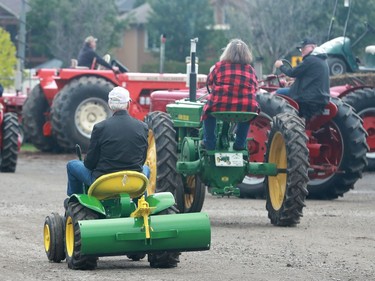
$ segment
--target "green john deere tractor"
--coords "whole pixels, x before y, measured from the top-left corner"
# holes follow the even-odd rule
[[[211,242],[211,234],[209,218],[205,213],[187,214],[178,214],[178,210],[174,207],[175,201],[173,194],[169,192],[161,192],[155,193],[149,180],[143,173],[132,171],[122,171],[101,176],[91,186],[85,188],[84,194],[73,194],[64,204],[66,209],[64,217],[55,212],[46,217],[44,225],[44,247],[48,259],[53,262],[59,262],[66,259],[69,269],[94,269],[97,265],[98,257],[106,256],[125,255],[135,261],[142,259],[147,255],[151,267],[158,267],[162,268],[175,267],[179,261],[179,252],[209,250]]]
[[[303,121],[296,115],[289,113],[279,114],[273,118],[272,125],[268,138],[267,149],[264,163],[257,162],[253,163],[249,162],[249,150],[237,151],[233,149],[234,135],[236,123],[248,121],[257,117],[257,113],[247,112],[219,112],[213,113],[217,120],[217,142],[215,151],[204,150],[201,146],[203,132],[201,118],[205,102],[196,98],[195,50],[197,39],[191,39],[191,69],[189,98],[183,99],[167,105],[166,112],[155,111],[150,113],[146,116],[146,121],[149,125],[152,142],[150,144],[152,155],[154,174],[167,173],[172,180],[169,188],[184,186],[184,191],[175,194],[178,207],[182,212],[189,213],[201,211],[205,197],[206,185],[211,194],[221,196],[240,195],[237,186],[247,174],[266,176],[267,199],[266,206],[272,224],[280,226],[289,226],[298,224],[301,216],[307,191],[306,187],[308,180],[307,170],[309,165],[305,131]],[[172,90],[168,95],[173,96]]]

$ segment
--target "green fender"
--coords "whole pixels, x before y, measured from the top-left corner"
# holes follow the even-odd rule
[[[82,205],[104,216],[106,216],[105,208],[104,207],[100,201],[95,197],[91,196],[89,196],[86,194],[74,194],[70,197],[69,202],[70,202],[75,200],[71,198],[74,198]]]
[[[157,193],[147,196],[146,199],[149,205],[149,207],[155,207],[155,209],[151,212],[151,216],[152,214],[156,214],[162,211],[167,209],[175,204],[175,200],[173,194],[170,192],[159,192],[161,193]]]

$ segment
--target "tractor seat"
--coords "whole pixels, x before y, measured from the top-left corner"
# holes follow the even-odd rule
[[[258,114],[254,112],[240,112],[226,111],[222,111],[220,112],[211,112],[210,114],[216,118],[217,119],[226,122],[234,122],[232,123],[246,122],[251,120],[255,118]]]
[[[121,171],[104,175],[95,180],[95,182],[89,187],[88,194],[89,196],[93,196],[100,200],[110,198],[112,198],[124,193],[128,194],[132,198],[136,198],[142,195],[145,191],[148,184],[148,180],[146,176],[142,173],[134,171]]]

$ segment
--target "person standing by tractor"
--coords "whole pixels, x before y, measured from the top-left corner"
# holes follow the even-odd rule
[[[129,92],[124,88],[120,87],[116,87],[108,94],[108,105],[113,112],[113,116],[94,125],[87,154],[83,162],[79,160],[72,160],[67,163],[67,172],[68,178],[67,191],[67,195],[78,194],[84,193],[82,189],[83,185],[89,186],[99,177],[106,174],[124,170],[129,170],[143,172],[147,175],[144,165],[146,159],[148,146],[148,126],[143,122],[130,116],[128,112],[130,100]]]
[[[295,79],[290,88],[282,88],[277,90],[276,93],[288,96],[297,102],[299,106],[299,115],[307,120],[311,119],[315,115],[319,115],[323,113],[325,106],[329,103],[330,95],[330,91],[329,70],[327,62],[327,54],[322,48],[318,47],[314,40],[310,38],[305,38],[297,48],[301,53],[303,60],[298,66],[291,68],[284,65],[282,60],[277,60],[273,65],[286,75]]]
[[[251,66],[252,58],[252,54],[246,43],[239,39],[232,39],[227,45],[220,57],[220,61],[211,68],[207,78],[207,85],[211,90],[211,94],[207,97],[207,102],[204,107],[204,112],[202,118],[204,125],[204,134],[202,146],[208,150],[214,150],[216,145],[216,137],[215,133],[216,123],[216,118],[209,113],[217,111],[230,111],[259,112],[259,106],[255,98],[258,84],[254,68]],[[232,149],[236,150],[241,150],[246,149],[246,140],[251,121],[247,122],[241,122],[237,124],[236,139]]]
[[[111,69],[116,72],[120,69],[116,66],[113,66],[108,63],[101,57],[95,52],[97,39],[92,36],[88,36],[84,41],[84,44],[80,51],[78,55],[78,66],[82,66],[87,67],[91,69],[95,63],[99,64],[109,69]]]

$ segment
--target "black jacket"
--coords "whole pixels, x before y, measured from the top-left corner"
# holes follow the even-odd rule
[[[279,69],[288,76],[296,78],[290,89],[290,97],[299,103],[309,103],[326,105],[329,101],[330,94],[329,75],[329,69],[326,61],[327,57],[326,53],[317,47],[309,54],[304,57],[302,62],[296,68],[289,68],[283,65]]]
[[[122,110],[114,113],[112,117],[95,124],[92,132],[88,151],[83,164],[89,169],[93,171],[93,175],[96,179],[101,175],[123,170],[132,170],[141,172],[146,158],[148,146],[148,126],[143,122],[130,116],[126,110]]]
[[[94,58],[96,58],[96,63],[100,64],[100,65],[104,66],[109,69],[112,69],[112,66],[108,63],[101,57],[86,43],[85,43],[83,47],[80,51],[78,55],[78,66],[84,66],[90,68],[91,68]]]

